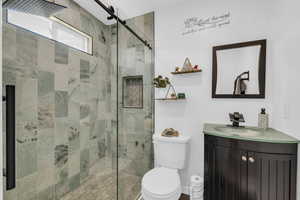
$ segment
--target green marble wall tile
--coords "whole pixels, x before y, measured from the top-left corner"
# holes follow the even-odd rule
[[[90,105],[88,104],[81,104],[80,107],[80,119],[85,119],[89,116],[91,111],[90,110]]]
[[[16,40],[16,28],[15,28],[10,25],[3,24],[3,45],[3,49],[6,51],[3,51],[3,65],[6,66],[12,66],[16,65],[16,56],[17,58],[16,51],[17,53],[16,47],[17,49]]]
[[[81,23],[81,29],[85,30],[87,34],[92,34],[98,31],[95,30],[97,29],[95,25],[97,24],[94,24],[92,19],[90,18],[88,14],[84,13],[81,13],[80,17]]]
[[[38,78],[38,96],[41,97],[53,92],[54,92],[54,73],[52,72],[43,71],[39,71]]]
[[[70,191],[74,191],[76,189],[80,186],[80,174],[79,174],[72,176],[69,180],[69,185]]]
[[[81,82],[89,82],[90,76],[90,65],[89,61],[85,60],[82,60],[81,58],[80,63],[80,78]]]
[[[67,117],[68,115],[68,92],[64,91],[55,91],[55,116],[56,118]]]
[[[50,188],[54,185],[56,184],[55,169],[53,164],[48,165],[50,166],[46,166],[43,168],[39,168],[37,173],[37,177],[38,183],[36,186],[38,194],[40,192],[42,192]]]
[[[89,135],[90,139],[96,139],[98,136],[96,131],[95,130],[97,124],[98,112],[98,102],[96,101],[90,101],[90,103],[89,103],[91,110],[90,108],[89,119],[90,127],[90,131]],[[102,129],[101,131],[103,132]],[[104,128],[103,130],[105,130]]]
[[[69,69],[68,65],[59,65],[55,67],[55,90],[58,91],[64,91],[68,92],[68,83],[69,79],[68,72],[69,74]]]
[[[69,49],[66,45],[56,42],[55,45],[55,63],[62,64],[68,64],[69,56]]]
[[[17,29],[16,34],[16,56],[17,64],[18,66],[29,67],[35,67],[37,66],[38,44],[37,37],[30,32],[22,29]]]
[[[72,177],[80,173],[80,150],[75,152],[73,152],[70,156],[69,154],[68,167],[68,171],[69,177]]]
[[[40,97],[39,96],[38,109],[38,115],[39,129],[45,129],[54,128],[54,113],[55,115],[54,108],[55,107],[54,100],[54,91],[52,92],[47,94],[47,95]]]
[[[16,140],[19,144],[23,144],[36,143],[38,139],[38,122],[36,121],[21,121],[21,120],[17,122],[16,127]]]
[[[37,198],[37,200],[55,200],[55,187],[52,186],[38,193]]]
[[[68,168],[67,166],[62,168],[57,169],[57,176],[58,182],[55,186],[55,193],[56,199],[60,199],[61,198],[67,193],[70,191],[69,185]]]
[[[55,133],[54,137],[55,145],[63,145],[68,144],[68,133],[69,123],[68,118],[55,118]]]
[[[3,84],[3,92],[4,94],[5,90],[4,86],[7,85],[16,85],[16,75],[12,72],[6,69],[8,68],[4,67],[2,72],[3,74],[2,80]]]
[[[116,149],[114,147],[115,144],[112,140],[112,138],[116,137],[112,135],[112,131],[110,130],[111,131],[106,131],[105,135],[106,141],[105,140],[106,144],[106,154],[109,155],[112,153],[112,149]]]
[[[80,156],[80,181],[82,182],[86,181],[85,180],[89,175],[90,158],[89,150],[87,149],[85,149],[81,151]]]
[[[139,114],[139,113],[136,114],[135,123],[135,128],[134,126],[135,130],[135,133],[139,133],[143,132],[143,134],[145,129],[144,118],[146,113],[144,112],[143,114]],[[144,138],[146,135],[145,133]]]
[[[89,132],[90,134],[90,129],[89,125],[86,121],[82,120],[80,122],[80,149],[83,150],[87,148],[88,148],[89,144],[90,137]]]
[[[145,65],[145,53],[146,49],[145,51],[145,46],[141,44],[140,45],[136,45],[135,50],[136,48],[136,55],[135,53],[136,57],[135,58],[136,62],[141,63],[139,64]],[[144,69],[142,68],[137,68],[140,69]]]
[[[75,99],[72,98],[75,96],[70,96],[69,94],[68,110],[68,118],[70,122],[75,123],[79,125],[80,123],[80,102]]]
[[[91,135],[90,139],[93,139],[103,137],[105,135],[106,127],[106,120],[95,120],[92,124],[91,131]]]
[[[90,140],[89,143],[89,165],[90,167],[96,164],[99,159],[98,153],[99,153],[98,149],[97,140]]]
[[[6,188],[6,177],[3,176],[3,191],[4,191],[3,194],[4,200],[18,200],[18,188],[13,189],[15,190],[11,190],[5,191],[4,189]]]
[[[20,121],[25,121],[23,120],[30,121],[37,121],[38,98],[38,93],[37,89],[38,85],[38,81],[35,79],[17,77],[16,80],[16,110],[17,120]]]
[[[38,176],[39,183],[37,186],[37,192],[41,192],[54,185],[55,183],[55,164],[54,166],[55,160],[54,162],[55,157],[54,150],[53,150],[55,146],[54,141],[54,130],[53,128],[51,129],[41,129],[39,132],[37,147],[37,156]]]
[[[71,123],[69,124],[68,135],[68,142],[70,150],[70,154],[74,154],[76,152],[80,150],[80,128],[79,123]]]
[[[97,143],[98,153],[98,158],[100,159],[105,157],[107,148],[107,144],[105,138],[101,139],[98,139]]]
[[[16,149],[16,172],[17,178],[22,178],[32,174],[37,171],[37,142],[30,139],[29,139],[25,141],[23,140],[17,140]]]
[[[16,186],[18,188],[17,191],[17,199],[20,200],[36,200],[37,196],[36,186],[38,182],[37,175],[38,174],[34,173],[32,174],[27,176],[19,179],[17,179]]]
[[[19,66],[15,64],[9,64],[3,63],[4,71],[6,71],[11,73],[15,76],[18,77],[22,77],[34,79],[37,79],[38,75],[38,68],[36,67],[27,67]]]
[[[55,148],[55,166],[59,168],[60,168],[66,165],[68,161],[68,156],[69,152],[68,154],[69,149],[67,145],[57,145]]]
[[[41,161],[39,168],[42,168],[54,163],[55,162],[51,162],[54,160],[54,155],[53,157],[51,156],[55,154],[53,150],[55,145],[55,137],[54,139],[55,134],[55,130],[54,128],[50,128],[48,129],[41,129],[39,130],[37,147],[38,153],[38,161]]]
[[[42,37],[38,37],[38,59],[37,57],[38,63],[38,68],[40,71],[55,72],[56,68],[55,66],[58,64],[54,63],[55,55],[54,48],[55,50],[55,42],[50,40],[46,40],[46,39]]]

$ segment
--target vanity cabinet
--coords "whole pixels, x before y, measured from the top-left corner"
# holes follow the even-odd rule
[[[297,144],[284,144],[259,142],[226,138],[208,135],[205,135],[205,181],[204,200],[296,200],[297,155]]]

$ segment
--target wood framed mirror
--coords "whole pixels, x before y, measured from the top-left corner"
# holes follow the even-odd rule
[[[266,56],[267,40],[258,40],[254,41],[217,46],[213,47],[213,59],[212,82],[212,98],[265,98],[266,69]]]

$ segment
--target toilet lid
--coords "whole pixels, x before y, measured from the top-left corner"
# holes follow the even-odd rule
[[[176,192],[181,189],[180,186],[180,180],[178,172],[174,169],[170,169],[161,167],[162,168],[156,168],[152,170],[145,174],[143,178],[142,183],[143,190],[145,190],[150,193],[157,196],[163,196],[170,195]]]

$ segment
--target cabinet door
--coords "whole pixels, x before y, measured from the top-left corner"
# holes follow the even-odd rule
[[[294,155],[274,154],[256,153],[252,152],[248,152],[248,200],[269,200],[273,199],[280,200],[296,200],[296,177],[297,157]]]
[[[237,150],[237,166],[236,171],[234,176],[236,176],[236,190],[235,195],[236,195],[234,199],[239,200],[247,200],[248,196],[248,152],[246,151]]]
[[[211,200],[216,199],[215,177],[216,159],[216,150],[214,144],[207,139],[205,139],[204,167],[204,200]]]
[[[237,194],[238,188],[238,181],[240,178],[240,174],[238,170],[239,169],[240,157],[234,149],[226,147],[217,146],[216,149],[216,157],[215,164],[216,162],[215,175],[215,188],[217,189],[215,192],[216,196],[215,199],[218,200],[238,200],[238,192]]]

